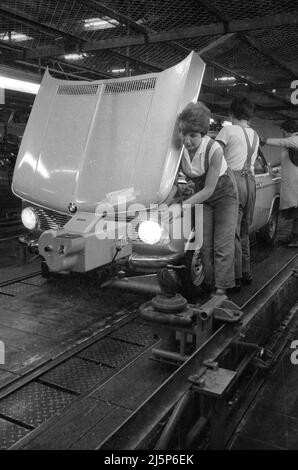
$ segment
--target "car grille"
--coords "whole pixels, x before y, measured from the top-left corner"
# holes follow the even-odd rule
[[[40,230],[44,231],[50,229],[54,229],[56,230],[64,227],[65,224],[70,220],[71,216],[64,214],[59,213],[51,210],[45,209],[38,207],[34,207],[35,212],[38,218]]]
[[[136,219],[134,219],[129,222],[127,230],[127,237],[128,241],[132,242],[141,241],[138,232],[139,225],[141,221],[142,220]]]

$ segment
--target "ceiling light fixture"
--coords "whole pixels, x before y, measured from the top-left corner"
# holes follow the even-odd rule
[[[3,88],[22,92],[34,94],[37,94],[38,91],[40,86],[39,84],[16,79],[8,78],[9,77],[0,76],[0,88]]]
[[[124,68],[120,68],[118,69],[112,69],[111,72],[114,73],[123,73],[127,70]]]
[[[71,53],[69,54],[65,54],[64,57],[66,60],[79,60],[83,59],[87,57],[87,54],[83,53]]]
[[[94,18],[84,19],[84,28],[90,30],[96,30],[112,28],[121,24],[116,20],[106,16],[105,16],[101,18]]]
[[[232,81],[236,79],[235,77],[231,76],[224,76],[220,77],[216,77],[215,80],[216,81]]]
[[[16,31],[13,31],[9,32],[11,33],[7,32],[0,34],[0,39],[4,41],[10,41],[19,42],[26,41],[34,39],[33,38],[22,33],[14,32]]]

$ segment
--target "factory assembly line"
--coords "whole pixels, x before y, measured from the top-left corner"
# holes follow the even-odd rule
[[[280,212],[281,176],[279,164],[274,166],[260,148],[255,151],[256,159],[252,167],[243,166],[240,172],[254,172],[256,184],[256,200],[250,229],[252,272],[246,285],[225,295],[210,294],[204,286],[204,268],[201,256],[203,241],[203,205],[186,208],[188,181],[180,168],[183,146],[178,138],[177,117],[187,105],[199,101],[206,67],[204,60],[193,49],[174,65],[139,75],[114,77],[108,74],[89,82],[77,77],[67,80],[53,76],[46,70],[30,113],[15,163],[11,189],[21,205],[21,219],[24,226],[20,234],[19,217],[0,220],[3,231],[0,248],[3,265],[0,275],[0,448],[9,450],[66,449],[163,451],[237,449],[245,439],[254,437],[248,430],[249,417],[267,381],[277,368],[279,359],[289,353],[298,333],[298,254],[283,242],[291,226]],[[287,438],[282,448],[291,448],[291,438]],[[235,215],[239,203],[234,189]]]

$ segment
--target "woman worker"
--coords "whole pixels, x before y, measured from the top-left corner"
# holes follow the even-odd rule
[[[195,194],[185,200],[183,205],[189,204],[194,205],[203,203],[203,234],[202,259],[205,275],[205,284],[211,288],[215,286],[215,295],[222,295],[226,293],[226,289],[232,288],[235,284],[234,267],[234,242],[238,211],[238,199],[236,183],[233,174],[228,168],[223,156],[223,152],[219,144],[207,136],[210,122],[210,110],[201,103],[189,103],[178,117],[178,129],[180,140],[184,147],[181,165],[184,173],[195,185]]]
[[[254,172],[254,163],[256,158],[259,145],[259,138],[257,134],[249,125],[249,120],[253,117],[255,110],[255,106],[250,100],[244,97],[234,99],[231,105],[230,110],[232,121],[232,125],[223,127],[216,137],[216,141],[220,143],[224,149],[224,155],[229,168],[233,171],[237,184],[239,199],[239,209],[235,242],[235,267],[236,289],[240,289],[242,283],[249,284],[252,280],[250,264],[249,227],[251,225],[255,203],[256,187]]]

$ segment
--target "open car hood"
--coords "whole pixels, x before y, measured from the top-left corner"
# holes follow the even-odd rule
[[[179,64],[160,73],[92,82],[59,80],[51,77],[49,73],[45,73],[28,121],[18,155],[13,178],[13,192],[21,198],[44,207],[67,213],[69,204],[74,203],[79,211],[94,211],[100,202],[108,201],[114,204],[118,195],[130,202],[137,202],[146,205],[163,202],[170,193],[175,178],[181,155],[181,148],[177,138],[176,122],[178,114],[189,101],[197,101],[206,64],[193,51]]]

